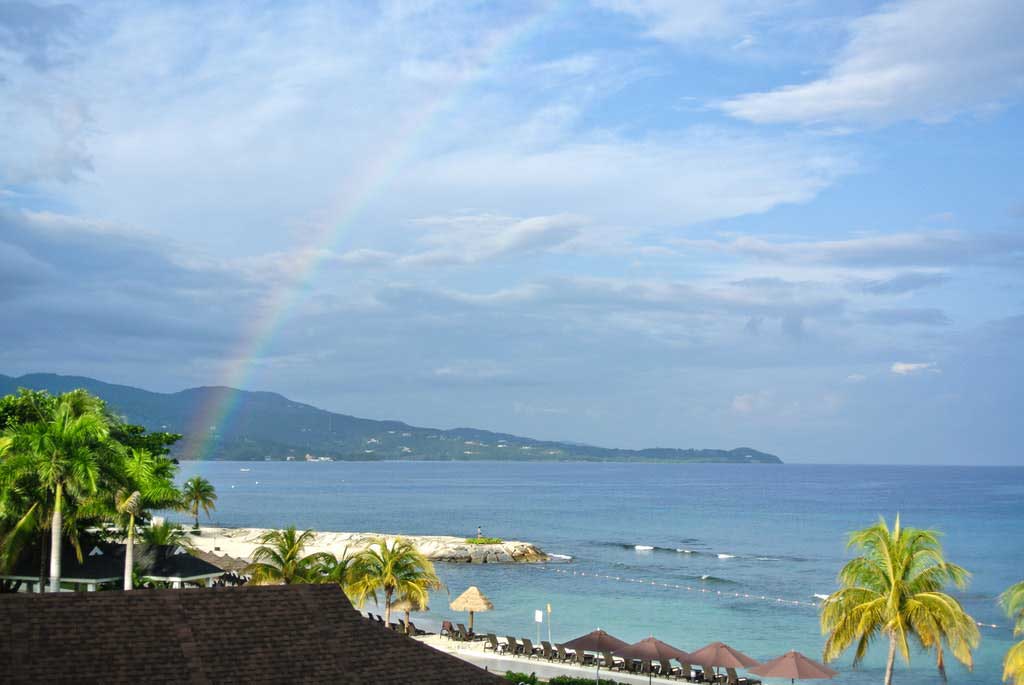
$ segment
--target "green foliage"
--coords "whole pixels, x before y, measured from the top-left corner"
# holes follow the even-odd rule
[[[112,522],[130,537],[137,521],[147,519],[152,509],[179,506],[181,496],[172,484],[177,467],[173,461],[145,449],[146,444],[163,453],[176,437],[170,434],[148,435],[143,427],[125,424],[110,412],[103,400],[79,388],[56,396],[46,392],[20,389],[17,393],[0,398],[0,566],[12,563],[27,544],[49,545],[59,578],[61,540],[69,540],[78,548],[79,533],[87,528],[107,529]]]
[[[908,664],[912,640],[927,650],[935,649],[939,671],[944,672],[944,655],[947,648],[969,669],[972,665],[972,650],[980,642],[980,634],[974,621],[963,609],[957,600],[942,591],[949,583],[963,589],[969,580],[969,572],[944,560],[938,532],[901,527],[898,515],[891,531],[885,520],[850,535],[849,544],[863,554],[850,560],[839,573],[840,588],[822,604],[821,623],[823,633],[828,634],[823,657],[827,662],[837,658],[849,647],[855,644],[854,667],[863,660],[872,641],[881,635],[890,641],[885,683],[891,684],[893,660],[897,651]]]
[[[147,544],[154,545],[174,545],[181,546],[187,549],[191,547],[191,543],[182,525],[165,522],[160,524],[148,526],[142,529],[141,536],[141,540]]]
[[[517,684],[530,685],[536,685],[540,682],[535,674],[529,674],[509,671],[504,674],[505,679]]]
[[[492,544],[499,544],[503,543],[503,539],[492,537],[481,537],[477,538],[475,537],[473,538],[468,538],[464,541],[468,544],[475,544],[479,545]]]
[[[330,554],[322,553],[304,554],[306,547],[316,539],[313,530],[306,530],[300,533],[293,525],[284,530],[267,532],[260,538],[261,546],[256,548],[252,556],[253,562],[248,568],[254,584],[299,584],[323,582],[324,576],[332,572],[337,573],[337,560]]]
[[[1024,580],[1008,588],[1000,597],[1000,602],[1007,615],[1014,623],[1014,636],[1024,635]],[[1009,682],[1013,685],[1024,685],[1024,640],[1017,643],[1008,651],[1004,660],[1004,669],[1003,680]]]
[[[171,447],[181,439],[182,435],[174,433],[162,432],[150,433],[142,426],[118,422],[112,425],[110,433],[111,438],[126,448],[141,449],[155,456],[169,455]]]
[[[199,513],[200,507],[210,518],[210,511],[216,509],[217,496],[214,486],[206,479],[199,476],[193,476],[186,481],[183,490],[183,500],[184,504],[194,517],[194,528],[199,529]]]
[[[370,596],[378,603],[378,592],[383,594],[385,602],[385,620],[389,622],[393,603],[398,598],[404,599],[417,606],[427,606],[430,590],[443,587],[432,564],[409,540],[402,538],[389,539],[380,537],[372,541],[368,547],[354,558],[352,591],[359,606],[363,606]]]

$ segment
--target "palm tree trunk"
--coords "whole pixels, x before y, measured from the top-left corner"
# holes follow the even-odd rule
[[[130,514],[125,553],[124,582],[123,589],[129,591],[133,589],[133,572],[134,518],[134,514]]]
[[[892,680],[893,670],[896,652],[896,639],[894,635],[891,634],[885,676],[884,685],[892,685]]]
[[[937,667],[940,675],[944,682],[947,678],[944,660],[944,652],[940,643],[937,647]]]
[[[56,487],[55,502],[51,525],[51,546],[49,592],[59,592],[60,588],[61,560],[62,505],[62,484],[58,483]]]
[[[194,521],[194,525],[193,529],[198,531],[199,527],[198,508],[198,504],[196,504],[193,509]]]
[[[390,625],[391,610],[392,600],[392,596],[393,588],[385,588],[385,599],[386,603],[385,608],[385,624]]]
[[[41,533],[41,538],[40,542],[41,548],[39,574],[39,591],[42,592],[47,579],[47,569],[49,561],[50,541],[50,537],[44,529]]]
[[[408,634],[410,633],[410,629],[411,615],[409,610],[405,610],[405,633]]]

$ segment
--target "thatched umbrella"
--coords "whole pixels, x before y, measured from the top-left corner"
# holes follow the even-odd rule
[[[454,611],[465,611],[469,612],[469,629],[472,633],[474,622],[474,614],[477,612],[483,612],[493,610],[493,605],[489,599],[475,586],[471,586],[465,591],[450,604],[450,609]]]
[[[797,679],[828,679],[834,677],[838,672],[824,665],[813,660],[794,650],[756,667],[750,668],[750,672],[763,677],[780,678],[790,678],[792,683]]]
[[[392,610],[397,611],[404,612],[405,618],[405,630],[408,634],[410,626],[410,614],[412,611],[421,612],[429,611],[429,607],[425,604],[420,603],[408,598],[402,598],[392,604]]]

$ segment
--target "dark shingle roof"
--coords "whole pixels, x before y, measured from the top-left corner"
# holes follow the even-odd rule
[[[160,578],[189,578],[222,574],[221,568],[187,553],[183,548],[173,545],[160,546],[137,543],[134,550],[134,565],[142,576],[150,576]],[[82,541],[82,563],[78,562],[75,550],[70,543],[65,543],[62,552],[62,578],[84,580],[123,579],[125,544]],[[7,576],[37,577],[40,569],[39,548],[34,548],[24,552]]]
[[[0,595],[0,682],[7,683],[237,683],[315,682],[353,684],[496,685],[505,681],[470,664],[363,619],[336,585],[294,585],[182,590]]]

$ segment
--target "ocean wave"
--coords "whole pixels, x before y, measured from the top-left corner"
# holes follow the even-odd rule
[[[704,574],[696,578],[697,579],[705,583],[716,584],[726,584],[733,585],[738,584],[734,581],[724,578],[723,578],[708,574]]]
[[[728,559],[735,558],[736,555],[725,553],[719,553],[716,555],[718,559]]]
[[[676,553],[676,549],[672,548],[655,545],[628,543],[602,543],[629,550],[647,552],[667,552]]]
[[[563,562],[567,562],[572,560],[574,558],[570,555],[559,554],[553,553],[547,553],[548,557],[552,560]]]
[[[676,551],[677,553],[688,554],[688,555],[699,554],[699,552],[694,551],[694,550],[682,548],[677,548]]]
[[[645,545],[641,545],[637,544],[639,545],[634,545],[634,549],[637,551],[652,551],[656,548],[653,546]]]

